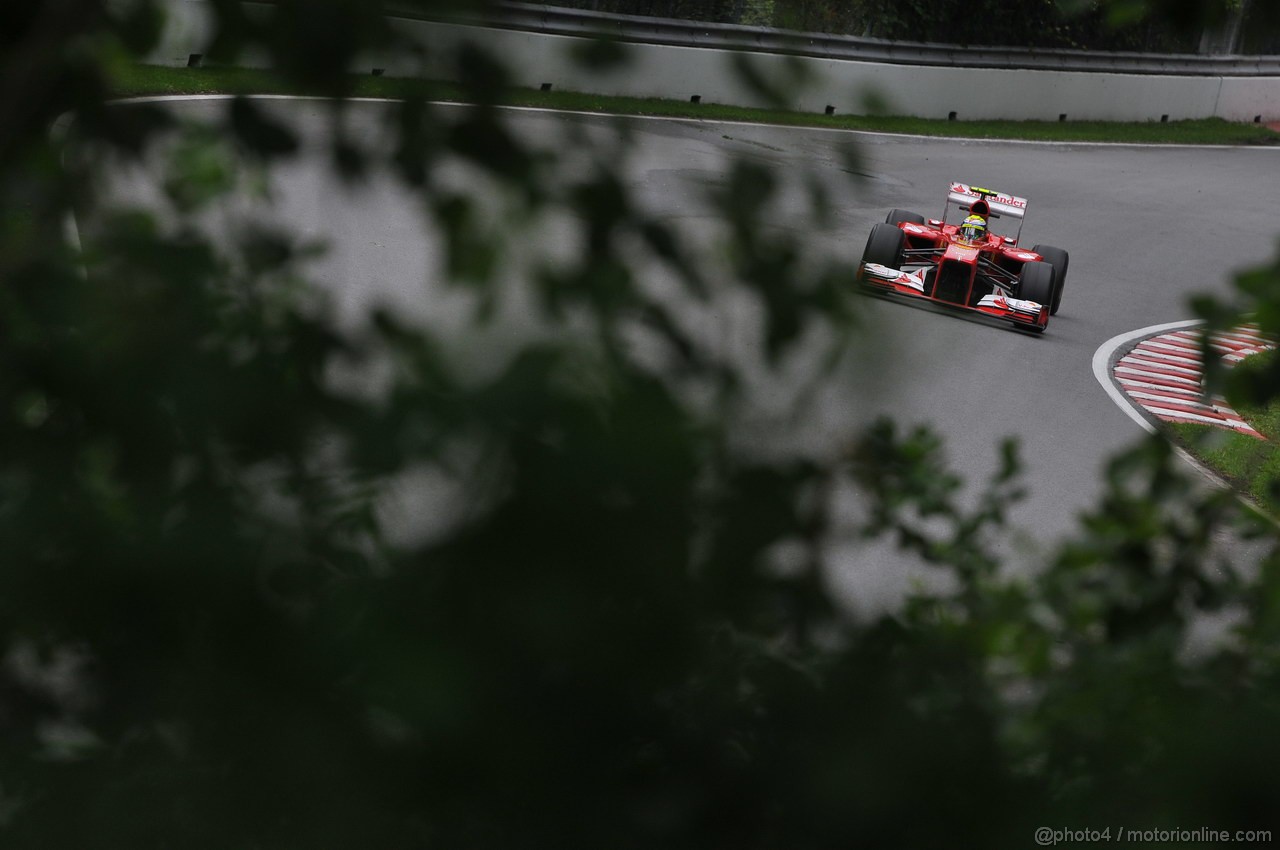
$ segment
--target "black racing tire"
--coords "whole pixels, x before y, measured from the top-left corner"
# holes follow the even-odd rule
[[[866,244],[862,259],[862,264],[873,263],[897,269],[901,266],[906,235],[897,227],[889,224],[875,224],[872,229]]]
[[[1017,297],[1022,300],[1034,301],[1042,305],[1051,305],[1052,299],[1057,288],[1056,281],[1056,273],[1054,267],[1049,263],[1034,261],[1024,264],[1020,273]]]
[[[916,213],[899,209],[893,209],[886,216],[885,223],[892,225],[896,225],[903,222],[918,224],[924,224],[925,220],[924,217]]]
[[[1065,286],[1069,261],[1068,251],[1056,247],[1045,245],[1035,245],[1032,250],[1036,253],[1041,255],[1044,261],[1054,266],[1056,277],[1056,286],[1050,310],[1051,315],[1056,315],[1060,306]]]

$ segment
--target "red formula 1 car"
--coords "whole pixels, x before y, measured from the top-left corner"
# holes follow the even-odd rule
[[[869,290],[918,298],[995,317],[1040,333],[1047,327],[1049,316],[1059,311],[1069,258],[1066,250],[1041,244],[1029,250],[1018,247],[1027,201],[1022,198],[960,183],[951,183],[942,218],[926,220],[918,214],[896,209],[872,229],[857,274],[858,283]],[[955,209],[953,218],[977,215],[991,223],[1006,219],[1018,220],[1017,232],[1000,236],[989,227],[978,237],[968,228],[947,221]]]

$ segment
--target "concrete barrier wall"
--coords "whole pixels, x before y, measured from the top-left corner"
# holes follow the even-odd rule
[[[1223,77],[1222,89],[1213,114],[1218,117],[1234,121],[1253,121],[1272,122],[1280,120],[1280,79],[1251,77]]]
[[[572,48],[584,42],[582,38],[458,24],[394,19],[398,30],[425,49],[425,60],[406,55],[365,57],[357,70],[383,68],[385,73],[452,78],[456,51],[466,41],[483,45],[507,62],[518,84],[611,95],[666,98],[743,106],[770,106],[768,100],[743,82],[735,66],[745,60],[786,93],[786,106],[797,111],[865,113],[869,94],[878,98],[891,114],[932,118],[1035,120],[1093,120],[1152,121],[1218,117],[1233,121],[1280,120],[1280,77],[1203,76],[925,66],[827,59],[654,44],[627,44],[631,62],[621,70],[607,73],[585,70],[571,60]],[[203,0],[181,0],[172,6],[171,22],[162,45],[151,61],[185,65],[191,53],[203,53],[210,34]],[[796,67],[802,67],[810,81],[802,87],[794,83]]]

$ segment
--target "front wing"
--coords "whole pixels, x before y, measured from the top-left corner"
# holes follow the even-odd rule
[[[982,297],[976,306],[959,304],[934,298],[926,293],[926,274],[933,267],[920,267],[912,271],[900,270],[869,262],[860,267],[858,281],[871,290],[922,299],[951,308],[975,312],[1043,330],[1048,324],[1049,307],[1033,301],[1017,299],[1007,296],[999,287],[991,294]]]

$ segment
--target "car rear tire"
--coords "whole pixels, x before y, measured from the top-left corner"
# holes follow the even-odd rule
[[[1041,255],[1044,261],[1050,264],[1054,267],[1056,275],[1056,287],[1051,306],[1051,315],[1056,315],[1060,306],[1065,285],[1069,260],[1068,252],[1056,247],[1045,245],[1035,245],[1032,250],[1036,253]]]
[[[1032,261],[1024,264],[1019,276],[1018,299],[1033,301],[1045,306],[1049,306],[1052,315],[1051,303],[1057,289],[1056,278],[1056,271],[1051,264],[1037,261]]]
[[[895,226],[886,223],[874,225],[867,241],[862,260],[862,264],[873,263],[896,269],[901,267],[905,237],[902,231]]]
[[[899,209],[893,209],[886,216],[885,223],[892,225],[896,225],[900,223],[905,223],[923,224],[925,221],[924,217],[916,213]]]

